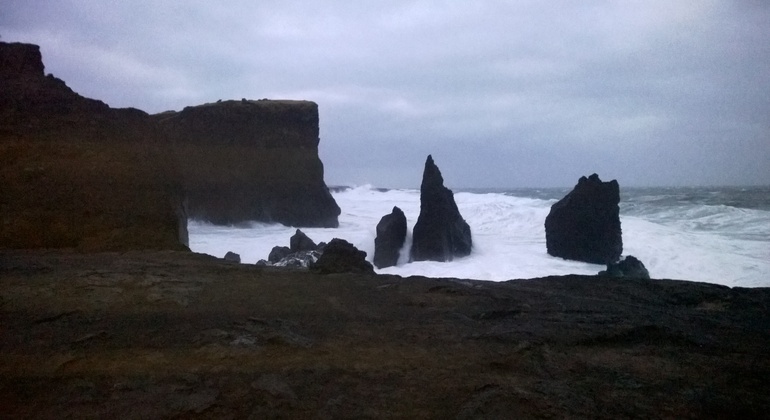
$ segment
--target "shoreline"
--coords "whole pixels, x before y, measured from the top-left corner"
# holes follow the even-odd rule
[[[611,279],[593,276],[563,276],[495,282],[462,279],[342,274],[328,275],[231,263],[207,255],[174,251],[138,251],[88,254],[47,250],[43,251],[0,251],[0,401],[12,417],[224,417],[350,417],[471,418],[567,416],[585,418],[762,416],[770,406],[770,360],[765,356],[770,344],[770,288],[736,288],[678,280]]]

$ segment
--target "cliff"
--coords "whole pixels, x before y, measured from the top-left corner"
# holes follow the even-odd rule
[[[323,166],[318,154],[319,132],[318,105],[310,101],[242,100],[220,102],[185,108],[180,112],[167,112],[154,116],[168,137],[172,140],[181,171],[187,199],[188,216],[220,224],[230,224],[253,220],[303,227],[337,227],[340,211],[323,180]]]
[[[73,248],[82,250],[183,249],[187,241],[186,218],[183,213],[181,188],[168,146],[159,136],[149,115],[136,109],[113,109],[99,101],[81,97],[52,75],[45,76],[39,46],[15,43],[0,43],[0,204],[0,249],[27,248]]]
[[[218,223],[235,223],[248,220],[273,221],[291,225],[336,227],[339,210],[323,181],[323,167],[318,155],[318,111],[316,103],[299,101],[233,101],[199,106],[153,116],[136,109],[114,109],[100,101],[81,97],[53,75],[46,75],[38,45],[0,42],[0,249],[41,248],[71,248],[83,250],[178,249],[187,245],[187,214],[183,203],[189,203],[190,216]]]

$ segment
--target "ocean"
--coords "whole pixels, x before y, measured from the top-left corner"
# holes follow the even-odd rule
[[[653,278],[697,281],[744,287],[770,287],[770,187],[715,187],[625,188],[621,187],[620,215],[623,239],[623,255],[633,255],[643,262]],[[348,241],[367,253],[367,260],[372,261],[377,222],[397,205],[407,216],[408,236],[398,266],[375,271],[403,276],[449,277],[496,281],[570,274],[595,274],[605,266],[560,259],[546,254],[544,222],[551,205],[568,193],[572,188],[535,189],[531,188],[455,190],[455,198],[460,212],[472,229],[473,247],[471,255],[448,262],[423,262],[407,263],[412,229],[420,211],[419,189],[380,189],[367,186],[333,189],[333,196],[342,210],[339,229],[301,228],[316,243],[337,237]],[[266,258],[274,245],[287,246],[296,229],[277,224],[249,223],[237,226],[217,226],[196,221],[189,221],[190,249],[222,258],[227,251],[238,253],[243,263],[253,263]]]

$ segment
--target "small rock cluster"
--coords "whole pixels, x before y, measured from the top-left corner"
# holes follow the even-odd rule
[[[318,260],[326,247],[326,243],[322,242],[317,244],[298,228],[295,233],[290,239],[290,246],[276,246],[271,250],[267,261],[263,260],[258,260],[257,265],[264,266],[268,266],[302,268],[307,268]]]

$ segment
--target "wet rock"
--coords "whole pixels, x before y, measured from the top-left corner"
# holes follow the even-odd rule
[[[635,278],[650,279],[650,274],[642,262],[633,256],[629,255],[624,258],[624,259],[617,262],[608,264],[607,269],[598,273],[598,275],[603,276]]]
[[[272,263],[276,263],[291,254],[292,250],[288,247],[282,246],[275,246],[271,251],[268,257],[268,262]]]
[[[373,260],[375,266],[382,268],[393,266],[397,264],[401,248],[403,247],[406,238],[407,228],[407,220],[402,210],[398,207],[394,207],[391,213],[382,217],[376,228],[377,235],[375,239],[375,248]]]
[[[317,246],[313,240],[309,238],[306,234],[299,229],[297,229],[294,235],[290,239],[290,249],[292,252],[307,251],[315,250]]]
[[[451,261],[455,257],[467,256],[471,253],[472,244],[471,229],[462,217],[454,200],[452,191],[443,185],[443,178],[431,155],[426,160],[421,187],[421,210],[413,231],[413,242],[411,250],[411,261],[418,261],[430,260],[435,261]]]
[[[345,240],[334,238],[329,242],[320,258],[309,268],[313,271],[322,274],[354,272],[352,273],[374,273],[373,265],[366,260],[366,252],[359,250],[354,246]]]
[[[588,177],[581,177],[574,189],[562,199],[553,205],[545,221],[546,244],[548,254],[566,259],[598,264],[606,264],[618,260],[622,252],[622,234],[619,216],[619,187],[617,181],[602,182],[596,173]]]
[[[317,261],[318,261],[321,255],[318,251],[312,250],[310,251],[302,251],[291,253],[280,260],[272,264],[273,266],[278,267],[301,268],[307,268]]]

